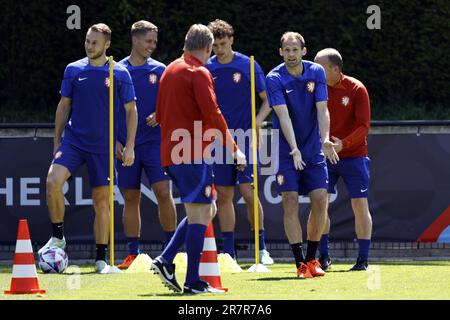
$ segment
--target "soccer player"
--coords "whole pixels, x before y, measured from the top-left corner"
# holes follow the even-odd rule
[[[276,190],[281,193],[284,212],[284,228],[295,259],[298,277],[303,279],[318,276],[323,276],[324,272],[315,257],[324,226],[328,203],[327,186],[328,178],[325,157],[333,163],[339,161],[333,143],[329,141],[329,116],[327,106],[327,97],[325,73],[323,68],[318,64],[301,59],[306,53],[305,40],[298,32],[286,32],[281,36],[279,53],[285,61],[270,71],[266,78],[266,84],[270,106],[274,109],[274,129],[281,129],[279,144],[279,167],[276,177]],[[307,228],[307,249],[305,258],[302,248],[302,232],[299,220],[299,194],[309,196],[311,207]]]
[[[350,270],[354,271],[367,270],[368,264],[369,249],[371,241],[372,221],[367,198],[368,194],[370,174],[369,169],[370,160],[368,156],[367,145],[367,138],[370,126],[370,101],[368,93],[364,85],[358,79],[342,74],[343,60],[337,49],[328,48],[318,52],[314,60],[325,68],[328,92],[328,105],[330,116],[330,128],[331,136],[335,143],[340,160],[337,164],[328,162],[329,182],[328,193],[336,193],[335,187],[339,177],[342,177],[351,198],[351,203],[355,217],[355,229],[359,246],[359,252],[356,263]],[[320,254],[319,261],[327,269],[331,263],[328,250],[328,236],[330,228],[330,220],[328,216],[319,249]]]
[[[252,128],[251,105],[250,58],[238,52],[233,51],[232,46],[234,42],[234,30],[230,24],[222,20],[217,19],[207,24],[214,36],[213,50],[215,54],[205,66],[209,69],[213,76],[215,85],[215,91],[218,103],[229,128],[235,130],[235,135],[250,133]],[[253,186],[253,171],[252,166],[247,166],[243,172],[238,171],[233,164],[226,164],[226,158],[213,165],[214,177],[214,184],[217,189],[218,197],[218,213],[223,244],[223,251],[235,259],[234,237],[235,221],[235,213],[233,204],[234,190],[236,183],[238,183],[240,192],[247,206],[248,221],[254,229],[254,218],[253,209],[254,205]],[[265,76],[259,64],[255,62],[255,69],[256,89],[262,101],[261,109],[262,113],[258,114],[258,123],[261,123],[270,111],[265,90]],[[258,200],[260,228],[259,234],[260,262],[267,265],[273,264],[273,260],[266,248],[264,237],[263,208]],[[246,145],[240,146],[245,152],[246,158],[249,159],[251,152],[250,139],[245,139]],[[221,153],[226,155],[226,149]],[[268,113],[263,116],[265,110]]]
[[[135,163],[129,167],[122,166],[122,158],[123,148],[126,138],[125,116],[123,110],[119,115],[119,127],[116,153],[118,160],[117,166],[119,187],[124,188],[125,202],[123,213],[123,222],[129,250],[129,254],[118,268],[127,269],[139,253],[139,242],[141,225],[140,208],[141,194],[140,190],[142,170],[144,169],[151,187],[154,192],[158,202],[160,223],[165,234],[166,244],[170,241],[176,227],[176,211],[174,201],[171,194],[168,178],[161,166],[160,151],[161,130],[155,119],[157,93],[161,76],[165,69],[165,65],[155,60],[150,58],[156,47],[158,38],[158,28],[153,24],[147,21],[138,21],[131,26],[132,48],[130,55],[120,62],[130,73],[136,93],[138,114],[138,125],[135,146]]]
[[[111,30],[107,25],[100,23],[92,26],[88,29],[85,41],[86,58],[71,63],[66,67],[61,87],[61,98],[57,108],[55,117],[54,158],[49,169],[47,179],[47,197],[50,219],[52,223],[53,235],[44,247],[39,250],[40,253],[53,245],[64,249],[66,243],[63,230],[63,224],[65,208],[62,187],[69,177],[74,174],[80,166],[86,163],[88,169],[95,213],[94,231],[96,244],[95,270],[100,273],[107,265],[105,260],[109,235],[109,83],[109,63],[105,53],[111,42]],[[117,125],[119,100],[124,104],[126,116],[127,138],[123,154],[123,166],[131,166],[134,161],[134,144],[137,121],[137,115],[134,89],[130,75],[126,69],[119,64],[114,64],[114,97],[115,129]],[[60,141],[64,129],[64,139]]]
[[[184,286],[184,293],[195,294],[218,291],[199,278],[200,257],[203,247],[205,232],[214,214],[214,191],[212,166],[207,159],[210,157],[208,149],[209,142],[206,135],[219,138],[223,144],[232,149],[239,169],[244,170],[246,162],[245,155],[239,150],[230,133],[216,101],[212,76],[204,66],[210,56],[214,38],[207,26],[196,24],[191,26],[185,37],[184,54],[169,65],[161,78],[156,111],[157,121],[161,127],[161,158],[163,166],[177,187],[188,217],[180,222],[172,239],[160,256],[154,259],[152,268],[170,289],[180,293],[181,289],[175,277],[175,267],[173,260],[179,248],[185,243],[188,259],[186,279]]]

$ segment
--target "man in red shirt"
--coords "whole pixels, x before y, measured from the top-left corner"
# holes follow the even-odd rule
[[[246,163],[245,156],[237,147],[218,106],[214,90],[214,83],[211,74],[204,66],[211,54],[214,38],[210,30],[204,25],[196,24],[191,26],[185,38],[184,54],[169,65],[160,80],[156,111],[156,120],[161,126],[161,159],[162,165],[179,190],[181,200],[184,204],[187,216],[178,226],[172,239],[162,253],[152,262],[152,269],[158,274],[165,285],[178,293],[182,290],[175,278],[175,266],[172,261],[180,247],[185,244],[188,257],[188,263],[184,293],[194,294],[219,291],[198,277],[200,258],[203,248],[205,232],[215,213],[213,175],[208,146],[213,138],[218,138],[233,154],[239,170],[244,170]]]
[[[328,48],[318,52],[315,58],[315,62],[321,64],[325,69],[327,81],[328,99],[328,107],[330,115],[330,134],[337,146],[335,148],[341,160],[336,164],[327,163],[329,176],[328,193],[336,193],[335,188],[338,178],[342,177],[350,195],[352,207],[355,215],[355,229],[358,240],[359,252],[356,264],[349,270],[354,271],[367,270],[368,264],[368,256],[371,239],[372,221],[367,200],[370,174],[369,169],[370,159],[368,158],[367,141],[370,125],[370,102],[368,93],[364,85],[357,79],[342,74],[343,62],[340,54],[336,49]],[[330,227],[330,221],[328,217],[319,248],[320,256],[319,260],[324,270],[328,269],[331,263],[328,252],[328,235]]]

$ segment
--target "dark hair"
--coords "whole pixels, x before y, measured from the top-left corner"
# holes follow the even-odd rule
[[[225,37],[230,37],[234,36],[234,30],[232,26],[227,22],[223,20],[217,19],[208,24],[208,27],[212,33],[215,39],[216,38],[221,39]]]

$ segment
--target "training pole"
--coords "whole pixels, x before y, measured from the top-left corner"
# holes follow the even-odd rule
[[[253,208],[254,212],[254,227],[255,249],[255,264],[259,265],[260,261],[259,260],[259,214],[258,181],[258,177],[257,166],[258,162],[257,155],[257,139],[256,116],[256,111],[255,88],[255,77],[254,60],[254,56],[250,56],[250,61],[251,87],[251,97],[252,119],[252,148],[253,170],[253,184],[254,204]]]
[[[114,65],[113,56],[110,56],[109,59],[109,198],[110,220],[110,265],[114,267],[114,153],[114,90],[114,86],[113,69]]]

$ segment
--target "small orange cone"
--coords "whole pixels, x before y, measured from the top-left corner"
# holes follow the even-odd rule
[[[39,287],[35,262],[29,232],[27,221],[23,219],[19,221],[17,240],[16,245],[10,290],[3,292],[6,294],[42,294],[46,292],[45,290],[41,290]]]
[[[203,250],[201,257],[199,269],[199,277],[206,281],[213,287],[220,290],[228,291],[228,288],[224,288],[222,287],[217,254],[217,250],[214,233],[213,223],[211,221],[206,231],[205,236]]]

